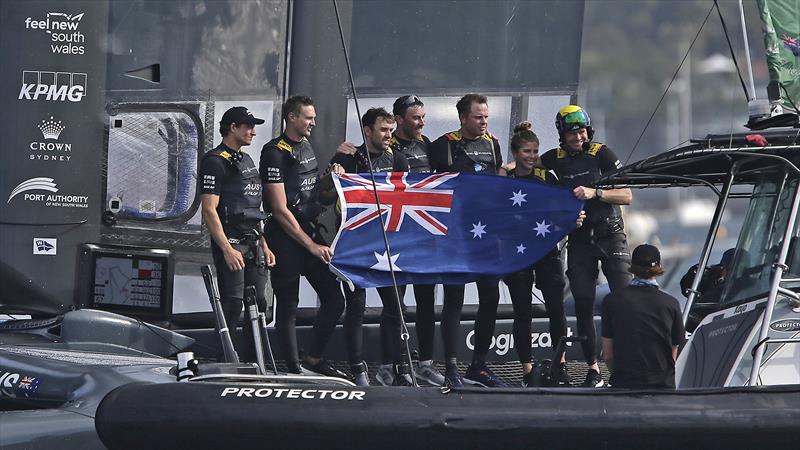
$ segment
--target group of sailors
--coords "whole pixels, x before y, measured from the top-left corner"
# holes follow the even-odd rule
[[[244,285],[256,285],[259,307],[265,309],[264,288],[268,268],[275,297],[275,315],[278,346],[289,372],[348,377],[322,356],[343,311],[348,360],[356,385],[369,385],[368,369],[362,355],[362,326],[366,297],[365,289],[344,287],[327,267],[334,254],[319,231],[319,217],[323,204],[332,203],[330,174],[374,172],[466,172],[522,178],[535,183],[552,183],[570,188],[578,199],[585,201],[585,209],[576,220],[578,228],[568,236],[566,273],[575,302],[578,335],[587,337],[581,344],[588,369],[582,386],[598,387],[604,384],[597,361],[597,341],[593,316],[597,278],[601,267],[613,293],[628,287],[634,274],[620,209],[633,198],[629,189],[601,189],[592,187],[602,174],[621,166],[617,157],[606,145],[594,141],[589,115],[580,106],[568,105],[557,112],[555,123],[560,139],[559,146],[539,156],[540,141],[527,121],[515,127],[510,145],[514,160],[504,165],[499,141],[488,131],[489,107],[487,96],[468,93],[455,104],[461,127],[432,141],[424,135],[425,105],[417,95],[405,95],[395,100],[391,113],[383,108],[370,108],[361,119],[365,142],[359,146],[343,142],[328,165],[320,167],[309,139],[317,117],[313,100],[305,96],[291,96],[283,106],[284,132],[263,147],[258,169],[242,148],[252,143],[256,126],[265,123],[242,106],[227,110],[220,121],[221,144],[203,157],[200,174],[203,218],[210,232],[224,315],[228,324],[235,324],[241,314]],[[401,304],[393,287],[377,289],[383,305],[380,321],[382,361],[375,378],[382,385],[413,385],[412,374],[429,385],[505,387],[485,362],[494,332],[500,294],[498,278],[477,280],[479,304],[475,325],[475,342],[472,360],[462,377],[458,369],[457,344],[465,286],[445,284],[441,321],[445,369],[442,374],[434,363],[434,285],[414,285],[419,365],[412,370],[404,361],[401,334]],[[543,294],[553,343],[567,335],[564,307],[565,273],[558,246],[531,267],[505,277],[514,307],[513,332],[525,386],[534,384],[531,348],[532,288],[534,281]],[[300,361],[295,325],[301,275],[305,276],[320,298],[313,326],[313,338]],[[563,352],[556,356],[555,384],[567,386],[571,384]],[[616,342],[624,330],[613,330]],[[398,290],[401,300],[405,292],[404,286]],[[647,261],[648,276],[654,267]]]

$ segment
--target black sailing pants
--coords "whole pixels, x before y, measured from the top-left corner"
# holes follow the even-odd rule
[[[587,238],[577,238],[570,236],[568,246],[567,276],[570,282],[570,287],[575,303],[575,310],[577,325],[577,334],[588,339],[582,343],[584,355],[588,364],[594,364],[597,360],[596,334],[593,317],[597,281],[599,273],[598,266],[598,261],[608,281],[610,290],[613,292],[628,285],[632,279],[632,275],[628,271],[631,262],[626,235],[622,233],[610,233],[593,241]]]
[[[554,350],[561,337],[566,336],[566,317],[564,307],[564,293],[565,283],[561,253],[555,248],[533,266],[507,276],[504,280],[508,287],[514,310],[513,333],[515,346],[521,363],[527,363],[532,362],[531,330],[532,312],[532,290],[535,279],[537,288],[542,292],[549,321],[549,331]],[[555,355],[555,359],[560,359],[560,355]]]
[[[311,358],[321,358],[325,348],[335,330],[336,325],[345,307],[345,302],[339,282],[324,263],[310,254],[302,255],[305,259],[303,273],[318,295],[320,305],[317,311],[313,327],[313,339],[308,354]],[[276,329],[279,347],[282,349],[284,358],[290,371],[297,371],[299,367],[299,356],[295,322],[297,309],[299,302],[299,290],[300,278],[295,278],[287,283],[276,286],[273,279],[273,288],[276,298]]]
[[[485,362],[494,332],[496,320],[496,313],[499,300],[499,280],[495,279],[477,281],[477,285],[479,301],[478,311],[475,323],[473,362]],[[444,304],[442,316],[442,330],[445,337],[445,355],[448,361],[456,357],[456,352],[461,310],[463,306],[464,296],[464,285],[444,285]]]
[[[263,261],[263,253],[258,241],[247,241],[237,244],[231,244],[234,248],[242,253],[245,264],[244,270],[232,272],[226,263],[221,249],[212,241],[211,246],[213,259],[217,276],[222,311],[235,348],[243,359],[244,353],[255,355],[254,349],[253,332],[250,320],[245,317],[244,326],[244,338],[240,339],[239,335],[236,331],[243,307],[244,287],[252,285],[256,287],[258,309],[262,312],[266,311],[265,289],[267,278],[267,269]]]

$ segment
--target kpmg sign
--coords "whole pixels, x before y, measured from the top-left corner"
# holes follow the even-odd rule
[[[32,100],[59,101],[80,102],[86,94],[87,84],[87,74],[83,73],[23,70],[22,73],[22,84],[18,98],[20,100]]]

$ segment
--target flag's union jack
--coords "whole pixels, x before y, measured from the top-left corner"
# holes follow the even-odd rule
[[[454,191],[446,189],[436,189],[443,183],[458,176],[458,173],[443,173],[433,174],[415,183],[409,184],[406,180],[407,172],[375,173],[375,182],[381,206],[379,212],[376,204],[371,181],[357,174],[345,174],[340,177],[340,182],[345,201],[346,210],[362,210],[351,217],[348,217],[342,227],[346,230],[354,230],[385,214],[385,228],[387,232],[396,232],[400,230],[406,215],[433,235],[447,235],[448,228],[443,222],[432,215],[432,213],[450,213]]]

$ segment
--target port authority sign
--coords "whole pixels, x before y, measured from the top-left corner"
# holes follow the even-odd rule
[[[55,182],[53,178],[43,177],[35,177],[23,181],[11,190],[6,203],[11,204],[13,200],[20,199],[19,201],[32,203],[47,207],[70,208],[88,208],[88,195],[78,195],[70,193],[62,193]]]

